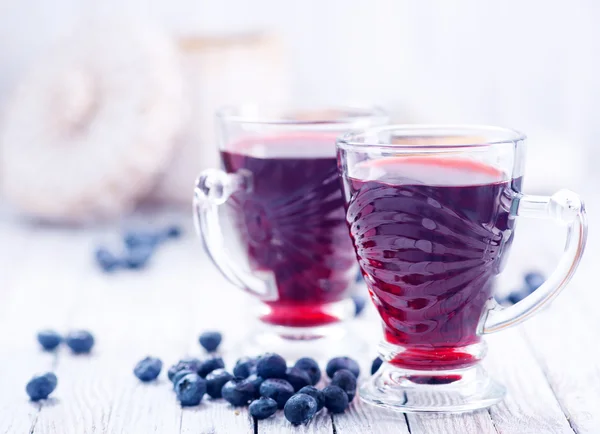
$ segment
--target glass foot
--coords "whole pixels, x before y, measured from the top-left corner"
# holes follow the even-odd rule
[[[479,365],[463,369],[439,371],[421,371],[400,369],[385,362],[378,372],[363,384],[360,390],[360,398],[366,403],[405,413],[424,412],[457,413],[477,410],[491,406],[501,401],[506,393],[505,387],[490,378],[486,371]]]
[[[323,365],[333,357],[346,356],[357,358],[363,356],[367,351],[369,347],[368,343],[353,332],[353,325],[351,321],[319,327],[301,328],[274,326],[262,324],[249,332],[244,340],[238,344],[236,349],[240,356],[254,356],[269,352],[273,352],[279,354],[290,362],[303,357],[311,357]]]

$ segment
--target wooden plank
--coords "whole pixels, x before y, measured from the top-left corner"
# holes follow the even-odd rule
[[[6,237],[13,245],[15,262],[12,267],[13,274],[6,282],[1,292],[0,313],[0,326],[5,332],[1,347],[0,358],[2,365],[0,376],[0,383],[7,392],[0,395],[0,432],[29,432],[38,427],[41,411],[60,405],[60,394],[61,380],[51,399],[38,403],[30,403],[24,389],[27,382],[34,374],[52,370],[56,365],[56,355],[42,352],[36,340],[36,332],[41,328],[52,326],[61,327],[68,308],[68,303],[61,303],[61,291],[65,288],[62,284],[72,276],[73,271],[61,269],[61,264],[68,264],[73,260],[76,267],[76,255],[57,255],[64,241],[61,230],[40,231],[17,225],[3,228],[2,234],[11,233]]]
[[[561,408],[573,430],[578,433],[600,433],[600,415],[597,410],[600,397],[600,371],[596,362],[600,357],[600,348],[590,343],[597,339],[595,331],[600,328],[600,321],[595,313],[595,308],[600,300],[598,293],[592,282],[595,274],[595,263],[594,258],[598,257],[594,242],[592,238],[588,244],[590,248],[586,254],[579,269],[571,283],[552,305],[525,323],[522,328],[527,344],[544,374]],[[532,230],[526,238],[530,248],[518,250],[511,264],[511,272],[518,276],[531,269],[539,269],[547,273],[551,272],[561,252],[560,246],[563,241],[559,232],[546,226],[546,231]]]
[[[569,433],[573,432],[547,379],[532,352],[528,341],[523,337],[521,328],[517,327],[488,337],[489,353],[485,363],[491,376],[507,387],[508,392],[504,401],[490,408],[489,411],[496,429],[500,433],[519,433]]]
[[[372,406],[364,403],[357,397],[356,397],[350,407],[344,414],[334,415],[333,420],[335,428],[335,432],[339,434],[362,434],[366,433],[379,434],[393,433],[406,434],[410,433],[404,414],[397,412]]]
[[[93,242],[103,234],[80,233],[89,249],[78,251],[83,258],[80,263],[67,265],[80,267],[83,281],[74,284],[78,290],[67,298],[71,301],[65,329],[83,328],[93,332],[97,342],[91,356],[73,356],[66,349],[60,354],[57,371],[59,377],[61,404],[41,411],[35,433],[77,434],[91,432],[123,433],[144,432],[179,432],[181,411],[169,383],[163,374],[161,381],[155,384],[141,384],[132,373],[135,363],[149,354],[161,357],[167,367],[177,359],[187,345],[191,306],[178,300],[184,300],[188,287],[173,283],[173,277],[179,270],[178,248],[171,251],[174,257],[171,263],[163,257],[170,254],[166,247],[153,258],[155,265],[141,272],[123,272],[107,275],[100,272],[91,259]],[[66,241],[63,250],[70,250]]]

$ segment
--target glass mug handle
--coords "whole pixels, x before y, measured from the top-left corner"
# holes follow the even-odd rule
[[[232,258],[226,250],[219,217],[219,206],[224,204],[234,192],[251,189],[251,174],[243,170],[236,173],[229,173],[216,169],[208,169],[203,171],[197,179],[194,190],[193,215],[196,231],[203,241],[205,249],[214,263],[223,275],[232,283],[265,301],[272,301],[277,299],[278,292],[273,278],[257,276],[241,268]]]
[[[587,236],[587,227],[585,207],[583,202],[577,194],[567,190],[560,190],[550,197],[546,196],[522,195],[513,202],[518,217],[526,217],[552,219],[559,223],[568,223],[568,233],[564,252],[557,267],[545,282],[532,293],[514,305],[505,308],[495,304],[494,308],[490,310],[483,324],[482,331],[485,334],[496,332],[518,324],[533,316],[537,311],[556,297],[571,279],[580,261],[585,247]]]

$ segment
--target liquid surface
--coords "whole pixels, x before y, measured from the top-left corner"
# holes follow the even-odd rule
[[[383,320],[386,341],[405,349],[393,360],[396,365],[412,369],[450,369],[472,364],[474,359],[465,347],[478,342],[477,328],[488,300],[492,297],[493,278],[502,269],[502,258],[512,241],[514,222],[509,216],[512,199],[520,187],[520,179],[510,180],[501,172],[491,167],[469,160],[414,157],[410,158],[392,158],[357,164],[353,173],[362,179],[348,178],[345,187],[348,200],[347,220],[359,263],[374,302]]]
[[[272,273],[277,283],[279,300],[268,303],[271,311],[261,319],[272,324],[300,327],[311,327],[339,321],[325,305],[344,299],[356,273],[356,264],[344,217],[344,205],[336,163],[333,137],[314,135],[293,135],[246,141],[235,146],[236,151],[222,151],[221,156],[226,172],[238,172],[241,168],[250,172],[252,180],[252,191],[235,193],[230,200],[232,219],[239,233],[252,270]]]

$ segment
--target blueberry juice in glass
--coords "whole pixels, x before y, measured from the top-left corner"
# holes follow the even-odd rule
[[[502,400],[506,392],[505,387],[490,377],[480,362],[486,352],[484,335],[504,330],[529,318],[561,291],[572,276],[582,256],[587,236],[585,208],[579,196],[567,190],[561,190],[551,196],[526,195],[522,191],[526,137],[518,131],[496,127],[449,125],[390,125],[347,133],[337,140],[338,166],[342,178],[347,222],[358,262],[383,326],[383,336],[378,349],[383,365],[360,387],[360,398],[367,403],[403,412],[463,412],[488,407]],[[549,219],[570,226],[565,251],[555,271],[536,291],[512,306],[500,306],[493,298],[494,280],[503,268],[510,253],[517,220],[523,217]]]
[[[217,116],[220,158],[222,169],[211,169],[200,174],[195,191],[196,223],[207,251],[216,266],[228,280],[255,297],[259,302],[260,333],[290,341],[310,341],[318,338],[344,335],[343,329],[335,326],[353,315],[354,309],[349,292],[354,285],[358,266],[346,226],[344,204],[337,166],[335,138],[351,129],[385,124],[387,116],[377,109],[350,108],[318,110],[280,110],[240,107],[222,109]]]
[[[264,302],[268,307],[260,319],[272,325],[295,327],[310,327],[326,325],[340,320],[339,314],[329,308],[331,304],[345,299],[358,269],[346,225],[336,159],[331,153],[335,135],[305,133],[249,139],[232,145],[230,150],[220,151],[225,172],[232,173],[246,171],[253,174],[253,189],[234,192],[228,202],[231,218],[253,272],[272,274],[277,288],[277,300]]]
[[[365,164],[363,169],[376,174],[376,179],[363,180],[350,177],[347,182],[350,198],[347,219],[361,269],[384,324],[384,337],[389,344],[403,348],[388,362],[402,368],[421,370],[456,369],[472,365],[479,360],[479,355],[473,354],[469,346],[481,342],[477,330],[486,305],[492,297],[493,278],[501,271],[504,256],[512,243],[515,219],[508,218],[512,200],[520,190],[521,178],[511,179],[499,170],[485,164],[458,158],[407,157],[386,159]]]

